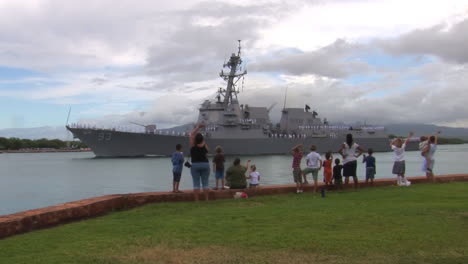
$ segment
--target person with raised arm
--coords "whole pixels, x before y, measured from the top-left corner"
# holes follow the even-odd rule
[[[190,147],[191,163],[192,161],[191,169],[191,173],[193,181],[193,186],[195,198],[195,201],[198,201],[200,189],[203,188],[205,200],[208,200],[208,180],[210,172],[210,168],[209,163],[207,156],[209,149],[204,139],[204,136],[198,131],[205,126],[202,124],[198,124],[192,131],[189,138]]]
[[[438,131],[436,134],[429,137],[428,143],[424,148],[421,153],[424,158],[423,163],[423,170],[426,174],[427,179],[432,182],[434,182],[434,179],[433,168],[435,160],[434,159],[434,155],[437,148],[438,140],[438,138],[442,131]]]
[[[357,169],[357,159],[365,150],[360,146],[354,142],[352,134],[346,134],[346,142],[343,143],[338,151],[341,155],[343,159],[343,175],[345,178],[345,184],[347,185],[349,182],[349,177],[353,177],[354,186],[356,190],[358,186],[358,180],[356,171]]]
[[[391,142],[390,146],[393,151],[393,158],[394,164],[392,169],[392,173],[397,175],[397,185],[400,186],[408,186],[412,183],[406,179],[408,178],[405,178],[405,149],[410,139],[414,134],[413,132],[410,132],[408,137],[407,137],[405,141],[404,141],[400,138],[396,138]]]
[[[311,151],[306,157],[306,167],[302,172],[305,178],[307,174],[311,173],[312,175],[313,180],[314,184],[314,194],[317,190],[318,186],[318,173],[321,169],[323,164],[321,156],[316,152],[317,148],[316,145],[311,145],[310,150]]]
[[[291,149],[291,153],[293,157],[292,167],[293,169],[293,177],[294,181],[296,184],[296,193],[301,193],[303,192],[302,185],[302,179],[301,162],[303,155],[303,148],[302,144],[298,144]]]

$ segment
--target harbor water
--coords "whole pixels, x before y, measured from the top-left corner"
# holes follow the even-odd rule
[[[160,191],[167,191],[172,189],[172,166],[169,158],[112,158],[108,159],[94,158],[93,152],[79,152],[75,153],[42,153],[0,154],[0,215],[63,203],[71,201],[109,194]],[[288,184],[293,183],[291,167],[291,156],[272,155],[270,156],[246,156],[240,157],[243,165],[249,158],[256,166],[261,175],[260,185]],[[462,145],[444,145],[438,146],[434,171],[436,175],[443,174],[468,173],[465,163],[468,158],[468,144]],[[393,164],[391,151],[386,153],[375,153],[377,168],[376,178],[386,178],[393,177],[391,170]],[[418,152],[409,150],[406,154],[406,166],[407,176],[420,176],[425,175],[421,170],[422,158]],[[181,189],[191,189],[192,181],[189,170],[184,168],[180,185]],[[358,176],[360,180],[364,180],[364,167],[362,163],[358,163]],[[214,177],[213,172],[210,176],[210,185],[214,188]],[[227,167],[231,164],[235,157],[227,157]],[[319,173],[321,181],[323,172]],[[304,160],[301,167],[305,166]]]

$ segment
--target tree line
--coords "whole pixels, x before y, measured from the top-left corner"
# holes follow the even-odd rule
[[[38,149],[49,148],[53,149],[76,148],[88,148],[85,144],[79,141],[64,141],[57,139],[48,139],[44,138],[35,140],[14,138],[8,138],[0,137],[0,150],[8,150],[31,149]]]

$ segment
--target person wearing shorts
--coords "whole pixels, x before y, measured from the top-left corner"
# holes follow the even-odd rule
[[[291,153],[293,157],[292,167],[293,169],[293,177],[294,181],[296,184],[296,193],[301,193],[303,192],[302,185],[302,172],[300,166],[303,155],[302,144],[298,144],[291,149]]]
[[[354,184],[354,188],[357,189],[358,185],[358,180],[356,171],[357,169],[357,159],[364,151],[364,149],[356,143],[354,142],[352,134],[346,134],[346,142],[343,143],[338,151],[342,155],[343,159],[343,175],[345,178],[345,184],[347,185],[349,182],[349,177],[353,177]]]
[[[333,173],[334,183],[337,188],[341,189],[343,188],[342,183],[342,173],[343,167],[340,163],[340,161],[337,157],[335,160],[335,165],[333,168]]]
[[[177,143],[176,147],[176,151],[172,154],[171,161],[173,165],[173,192],[176,193],[180,193],[179,186],[180,181],[183,167],[184,159],[183,153],[182,150],[182,145]]]
[[[390,145],[392,150],[393,150],[393,156],[394,164],[392,169],[392,173],[397,175],[397,185],[400,186],[408,186],[412,183],[406,179],[405,176],[405,149],[409,140],[413,135],[412,131],[409,135],[404,142],[401,138],[397,138],[392,141]]]
[[[374,149],[370,148],[368,150],[368,156],[364,155],[363,157],[363,161],[362,162],[366,164],[366,183],[367,185],[370,180],[371,187],[373,185],[373,181],[376,173],[376,161],[374,156],[373,155],[373,150]]]
[[[221,189],[225,189],[224,171],[224,167],[225,159],[221,146],[217,146],[215,149],[216,155],[214,156],[212,161],[213,165],[213,170],[215,174],[216,184],[215,190],[218,190],[220,183],[221,185]]]
[[[306,156],[306,160],[307,168],[304,169],[302,173],[303,173],[305,179],[307,174],[311,173],[313,178],[314,184],[314,192],[318,191],[317,190],[318,184],[318,173],[319,171],[322,167],[322,159],[320,155],[316,151],[316,146],[312,144],[310,148],[311,152]]]

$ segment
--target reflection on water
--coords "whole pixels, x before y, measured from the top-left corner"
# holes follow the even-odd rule
[[[96,159],[92,153],[49,153],[27,154],[5,154],[0,154],[0,179],[2,183],[0,187],[0,215],[81,199],[107,194],[170,190],[172,182],[171,163],[169,158]],[[241,156],[242,164],[251,159],[261,174],[261,184],[266,185],[292,183],[291,163],[293,159],[289,156],[274,155],[270,156]],[[450,145],[440,146],[436,154],[435,174],[468,173],[464,164],[468,158],[468,144],[463,145]],[[392,153],[375,153],[377,168],[376,178],[386,178],[391,177],[392,159]],[[406,152],[406,167],[408,176],[420,176],[424,174],[420,169],[422,159],[419,152]],[[185,167],[182,176],[181,189],[190,189],[192,182],[189,171]],[[358,174],[360,179],[364,178],[363,164],[358,163]],[[235,157],[227,157],[227,164],[231,164]],[[210,175],[210,184],[214,186],[214,175]],[[303,160],[302,166],[306,165]]]

